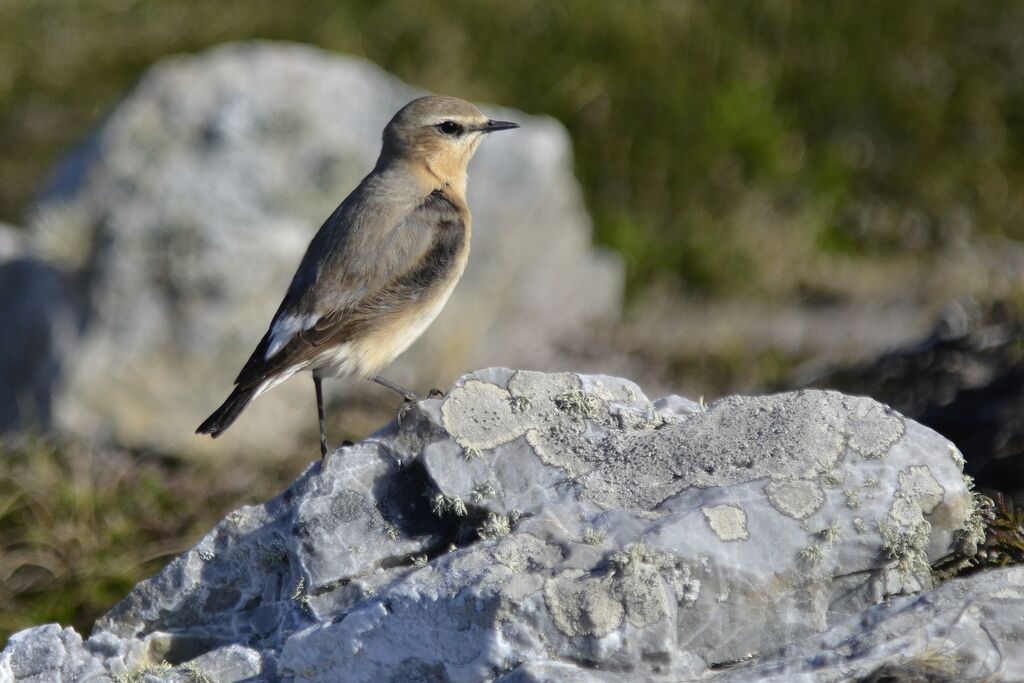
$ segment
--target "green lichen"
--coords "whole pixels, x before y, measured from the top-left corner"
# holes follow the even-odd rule
[[[418,555],[415,555],[410,558],[412,566],[419,568],[426,567],[429,560],[427,554],[422,554]]]
[[[506,536],[510,533],[511,529],[508,519],[504,516],[491,512],[477,530],[479,537],[484,540],[492,540]]]
[[[311,597],[306,591],[305,581],[304,577],[300,577],[290,597],[291,600],[303,607],[308,607]]]
[[[468,512],[464,502],[458,497],[450,497],[439,493],[432,499],[431,504],[432,510],[435,515],[441,517],[450,512],[460,517],[466,516]]]
[[[390,523],[385,523],[384,527],[384,531],[387,536],[393,541],[397,540],[400,534],[398,528],[394,525]]]
[[[811,544],[800,549],[798,555],[801,561],[813,568],[817,568],[823,561],[825,553],[822,547],[815,544]]]
[[[165,661],[159,663],[146,665],[130,673],[114,675],[113,679],[115,683],[143,683],[148,675],[164,676],[173,670],[173,666]]]
[[[189,679],[189,683],[214,683],[213,679],[208,676],[203,672],[193,663],[189,662],[182,665],[181,668],[187,675]]]
[[[554,402],[560,410],[577,415],[584,418],[592,418],[596,416],[599,404],[599,400],[578,388],[573,388],[554,398]]]
[[[526,563],[517,552],[511,552],[507,554],[497,553],[494,554],[494,559],[499,564],[507,568],[514,573],[519,573],[526,567]]]
[[[849,509],[856,511],[861,507],[860,494],[856,489],[847,489],[843,491],[843,493],[846,499],[846,504]]]
[[[908,581],[918,575],[930,575],[931,569],[928,562],[926,551],[931,532],[931,524],[926,520],[922,520],[908,529],[890,521],[883,521],[878,524],[878,530],[882,538],[883,549],[894,564],[894,568],[902,581]]]
[[[591,528],[584,529],[583,538],[583,542],[587,544],[596,546],[602,544],[606,538],[606,533],[602,530]]]
[[[480,504],[486,499],[494,497],[496,494],[495,482],[491,478],[473,488],[472,494],[472,498],[475,503]]]
[[[819,533],[822,538],[828,547],[831,547],[841,540],[841,528],[839,523],[836,522],[831,525],[822,529]]]
[[[818,463],[817,470],[823,484],[831,489],[842,485],[846,474],[837,471],[832,463]]]
[[[528,408],[532,407],[532,401],[528,396],[522,395],[511,395],[509,398],[509,403],[511,408],[514,413],[524,413]]]
[[[631,574],[639,565],[656,565],[658,559],[657,554],[649,549],[643,543],[634,543],[626,546],[612,555],[610,559],[611,564],[616,573]]]

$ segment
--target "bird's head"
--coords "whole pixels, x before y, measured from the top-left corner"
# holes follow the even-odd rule
[[[443,184],[461,186],[464,191],[466,167],[484,136],[495,131],[517,128],[519,124],[489,119],[469,102],[451,96],[425,96],[412,101],[399,110],[385,128],[383,138],[382,160],[401,160],[421,166]]]

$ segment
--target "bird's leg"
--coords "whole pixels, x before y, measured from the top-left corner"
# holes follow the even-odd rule
[[[325,426],[325,419],[322,394],[321,377],[314,373],[313,378],[316,396],[320,435],[320,447],[322,459],[327,456],[328,447]]]
[[[415,402],[420,400],[416,394],[406,389],[405,389],[381,376],[373,376],[371,380],[403,396],[405,402]]]

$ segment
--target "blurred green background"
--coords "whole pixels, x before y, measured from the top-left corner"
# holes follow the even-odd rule
[[[632,293],[660,278],[683,283],[690,292],[789,296],[817,286],[806,273],[772,267],[765,255],[788,261],[811,251],[877,258],[909,253],[925,255],[973,232],[1023,237],[1024,183],[1024,3],[927,0],[907,2],[701,2],[670,0],[473,1],[328,0],[282,3],[164,0],[5,0],[0,9],[0,219],[15,223],[54,159],[91,128],[149,65],[169,54],[198,50],[219,42],[258,37],[299,41],[367,57],[413,85],[555,116],[567,126],[575,142],[576,164],[599,240],[626,257]],[[781,217],[765,229],[786,234],[751,235],[743,216],[753,201]]]
[[[19,226],[53,163],[98,123],[148,66],[169,55],[248,38],[293,40],[366,57],[414,86],[558,117],[574,140],[576,170],[595,224],[595,240],[621,253],[628,267],[628,320],[643,320],[637,311],[654,301],[737,302],[812,306],[918,284],[940,300],[958,285],[937,264],[955,262],[986,240],[1024,239],[1024,2],[963,2],[936,0],[850,2],[611,0],[416,0],[320,0],[272,3],[237,0],[3,0],[0,4],[0,220]],[[269,497],[309,461],[307,452],[265,471],[184,464],[161,457],[99,457],[80,446],[29,440],[0,447],[0,644],[11,631],[56,618],[84,630],[132,585],[188,546],[228,510]],[[788,350],[751,347],[740,337],[695,350],[637,324],[640,330],[617,341],[668,372],[714,390],[762,388],[785,379],[804,357]],[[662,349],[637,338],[666,339]],[[203,502],[184,509],[180,500]]]

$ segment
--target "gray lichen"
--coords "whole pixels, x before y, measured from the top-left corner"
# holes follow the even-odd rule
[[[825,501],[824,493],[814,481],[799,480],[773,480],[766,486],[766,493],[770,502],[774,508],[784,515],[800,520],[805,519],[821,508]]]
[[[740,505],[718,505],[702,507],[702,512],[711,529],[721,541],[744,541],[749,539],[750,535],[747,529],[747,516]]]

